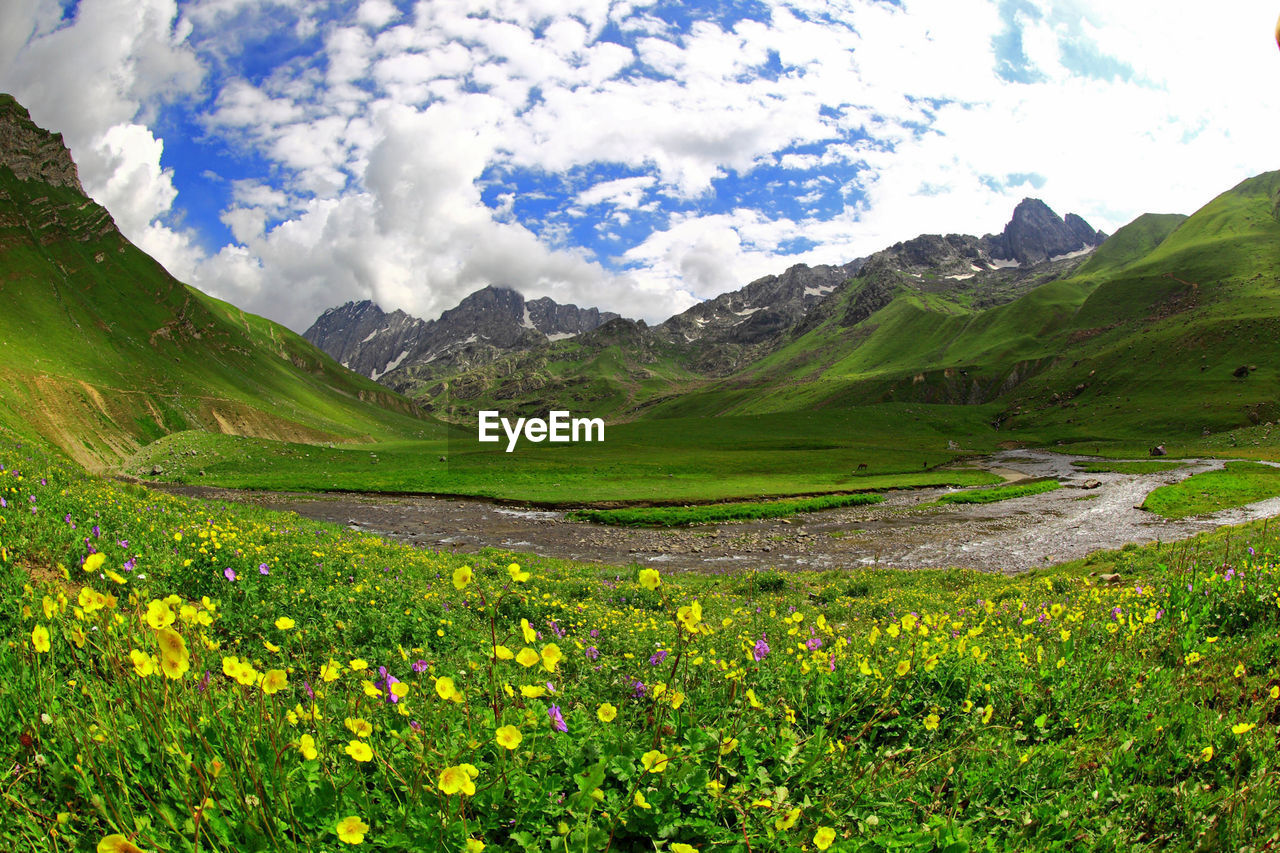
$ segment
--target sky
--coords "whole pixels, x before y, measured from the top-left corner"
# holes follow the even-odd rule
[[[325,309],[364,298],[429,320],[489,283],[656,322],[699,302],[798,264],[844,263],[920,233],[998,233],[1022,197],[1037,197],[1110,233],[1144,211],[1190,213],[1243,178],[1280,167],[1280,64],[1273,2],[1232,0],[1207,11],[1203,0],[657,0],[189,0],[6,0],[0,43],[0,90],[15,94],[40,125],[64,134],[87,192],[109,210],[123,233],[185,282],[302,332]]]

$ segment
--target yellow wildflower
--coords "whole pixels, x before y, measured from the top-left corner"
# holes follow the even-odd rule
[[[658,750],[651,750],[642,755],[641,760],[642,765],[646,771],[655,774],[663,772],[666,768],[669,756]]]
[[[463,702],[463,694],[457,690],[455,685],[452,679],[448,677],[441,677],[436,680],[435,687],[436,693],[444,700],[459,703]]]
[[[522,741],[523,737],[519,729],[511,725],[507,725],[497,729],[495,739],[498,744],[506,749],[514,751]]]
[[[478,776],[478,769],[468,763],[455,766],[447,767],[441,771],[437,784],[438,789],[443,793],[450,796],[459,793],[469,796],[475,795],[474,779]]]
[[[365,742],[358,740],[351,740],[343,750],[357,762],[366,762],[372,759],[373,755],[371,748]]]
[[[130,656],[136,672],[139,677],[148,677],[154,673],[154,667],[151,657],[147,654],[134,648],[130,653]]]
[[[96,848],[97,853],[146,853],[132,842],[125,836],[117,833],[109,835],[100,840]]]
[[[473,576],[470,566],[463,566],[454,570],[452,577],[452,582],[455,589],[460,591],[471,583]]]
[[[354,845],[361,844],[364,840],[365,835],[371,828],[357,816],[350,816],[338,821],[335,827],[339,840],[345,843]]]
[[[169,628],[164,628],[157,632],[158,644],[161,650],[161,667],[166,677],[175,680],[180,679],[189,669],[189,653],[184,640],[178,633]]]

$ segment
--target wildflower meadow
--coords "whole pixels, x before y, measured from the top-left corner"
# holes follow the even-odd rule
[[[79,471],[8,440],[0,444],[0,751],[0,848],[18,851],[659,851],[1065,850],[1266,849],[1280,840],[1276,723],[1280,720],[1280,584],[1270,532],[1259,525],[1176,546],[1136,548],[1012,578],[955,570],[910,573],[860,567],[822,573],[671,574],[651,568],[575,564],[494,550],[468,555],[435,553],[253,507],[177,499]]]

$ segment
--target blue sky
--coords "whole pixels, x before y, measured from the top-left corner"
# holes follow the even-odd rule
[[[125,233],[186,281],[301,331],[325,308],[362,297],[430,318],[490,282],[656,322],[694,303],[797,263],[841,263],[922,232],[996,232],[1020,198],[1033,194],[1108,231],[1146,210],[1189,212],[1243,177],[1280,166],[1276,151],[1280,57],[1272,38],[1275,10],[1267,3],[1244,0],[1207,16],[1192,2],[1057,0],[755,0],[728,3],[621,0],[343,0],[190,0],[14,0],[0,45],[0,88],[16,95],[42,124],[66,135],[87,190],[110,210]]]

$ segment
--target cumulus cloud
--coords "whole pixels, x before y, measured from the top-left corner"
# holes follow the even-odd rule
[[[177,20],[177,7],[171,0],[82,0],[71,21],[63,21],[59,3],[24,0],[6,11],[6,32],[27,34],[20,44],[13,37],[0,39],[0,85],[26,106],[37,123],[62,133],[73,155],[86,191],[112,213],[123,233],[175,272],[193,274],[196,258],[191,236],[164,224],[176,197],[172,172],[161,167],[163,142],[144,124],[165,100],[196,90],[203,74],[197,57],[185,42],[190,29]]]
[[[767,0],[737,18],[712,4],[671,15],[665,4],[575,0],[434,0],[405,9],[386,0],[331,5],[295,0],[193,0],[178,10],[172,0],[82,0],[70,22],[54,0],[14,0],[0,39],[0,83],[31,107],[37,121],[66,133],[88,189],[113,212],[127,235],[200,287],[300,330],[330,305],[364,297],[429,318],[489,282],[654,320],[796,262],[837,264],[923,232],[997,232],[1020,197],[1034,194],[1109,231],[1146,209],[1189,212],[1243,177],[1273,167],[1280,108],[1272,7],[1260,0],[1243,0],[1209,14],[1191,0],[1031,0],[1016,5],[982,0]],[[199,114],[191,131],[223,144],[241,165],[219,219],[231,242],[206,254],[193,233],[172,226],[183,207],[156,122],[175,101]],[[254,46],[269,43],[281,59],[263,69]]]

